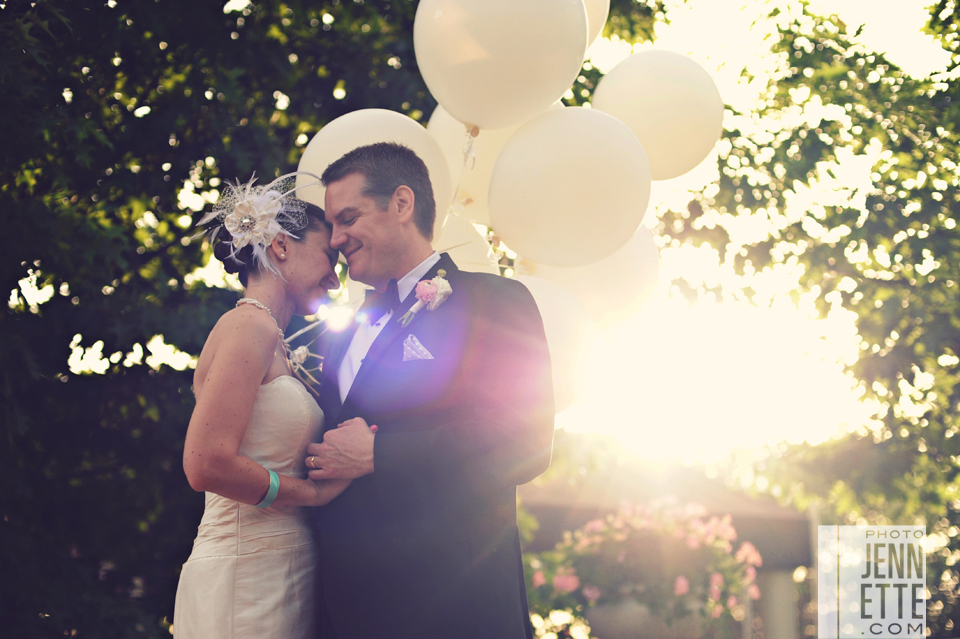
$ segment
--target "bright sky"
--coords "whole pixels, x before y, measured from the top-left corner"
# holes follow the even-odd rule
[[[795,287],[798,271],[785,267],[744,282],[719,265],[720,256],[713,250],[685,247],[680,250],[662,249],[661,289],[640,315],[623,327],[603,334],[584,372],[589,381],[579,402],[559,415],[556,424],[569,430],[613,435],[634,455],[652,462],[714,463],[721,460],[736,448],[749,449],[780,442],[819,442],[869,423],[871,408],[858,401],[853,380],[843,373],[843,362],[854,362],[859,348],[851,314],[839,312],[817,320],[810,298],[803,298],[798,309],[783,293]],[[799,3],[782,0],[766,2],[742,0],[668,0],[669,24],[658,24],[656,46],[690,55],[712,74],[726,103],[747,113],[770,78],[781,74],[785,62],[767,53],[776,25],[764,15],[776,4],[788,15],[796,14]],[[924,0],[814,0],[815,11],[838,15],[851,32],[863,25],[856,42],[864,48],[885,53],[888,59],[918,78],[943,71],[950,58],[931,37],[920,32],[927,19]],[[797,214],[829,199],[856,202],[871,188],[870,170],[881,149],[871,148],[862,156],[846,158],[836,179],[823,168],[811,188],[797,193],[791,207]],[[716,153],[683,177],[654,184],[653,202],[645,223],[655,227],[657,210],[683,205],[718,178]],[[693,305],[672,297],[662,284],[682,275],[712,285],[719,283],[732,290],[748,282],[771,308],[759,308],[736,302],[702,301]],[[587,55],[601,71],[607,71],[632,52],[651,47],[601,39]],[[766,236],[766,221],[744,215],[731,226],[733,242],[749,243]],[[829,108],[809,100],[790,117],[809,118],[832,117]],[[744,70],[757,79],[751,83],[740,79]],[[753,122],[759,135],[768,123]]]

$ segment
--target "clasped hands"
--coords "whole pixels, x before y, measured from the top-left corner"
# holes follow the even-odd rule
[[[358,417],[340,423],[337,428],[326,432],[321,443],[309,443],[306,450],[306,466],[309,470],[308,475],[311,480],[354,479],[374,472],[374,434],[378,430],[376,425],[368,426],[365,420]]]

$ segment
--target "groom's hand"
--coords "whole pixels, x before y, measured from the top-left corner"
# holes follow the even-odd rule
[[[307,448],[307,463],[310,479],[316,480],[329,479],[354,479],[374,472],[374,435],[377,426],[368,427],[365,421],[359,417],[340,423],[337,429],[326,432],[322,442],[309,444]]]

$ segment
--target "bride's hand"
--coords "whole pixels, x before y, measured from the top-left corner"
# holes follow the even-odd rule
[[[316,498],[316,502],[310,505],[317,506],[324,506],[338,496],[348,487],[352,480],[350,479],[325,479],[323,480],[306,480],[314,485],[317,493]]]

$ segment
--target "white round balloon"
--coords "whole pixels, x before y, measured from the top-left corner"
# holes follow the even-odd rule
[[[435,138],[446,156],[455,194],[464,207],[464,216],[479,224],[490,225],[487,202],[490,179],[496,159],[508,140],[521,127],[522,123],[500,129],[481,130],[478,136],[473,139],[472,150],[465,162],[464,151],[468,149],[470,140],[467,127],[450,115],[442,106],[437,105],[426,128]],[[564,108],[562,102],[555,102],[550,109]]]
[[[458,121],[486,129],[498,129],[522,122],[543,111],[563,96],[580,72],[587,44],[587,15],[583,0],[421,0],[417,9],[414,26],[414,44],[417,63],[426,84],[437,101]]]
[[[582,393],[585,384],[584,365],[598,333],[587,311],[575,297],[560,285],[539,277],[521,275],[514,278],[527,287],[536,302],[542,318],[551,358],[554,391],[555,411],[559,413],[574,403]]]
[[[432,243],[434,248],[440,252],[447,252],[461,270],[488,273],[495,275],[500,275],[500,269],[495,255],[490,244],[483,235],[478,232],[471,222],[457,215],[450,215],[441,233]]]
[[[651,231],[642,224],[627,244],[608,257],[589,265],[570,268],[535,263],[521,258],[517,260],[517,273],[537,276],[561,285],[575,296],[585,307],[598,327],[606,327],[626,319],[641,308],[654,293],[659,283],[659,253]]]
[[[437,213],[434,228],[434,237],[438,235],[446,218],[452,198],[452,187],[449,170],[445,156],[437,143],[424,127],[405,115],[384,109],[363,109],[346,114],[330,122],[319,131],[308,144],[300,160],[298,170],[320,176],[329,165],[346,153],[358,147],[381,142],[393,142],[409,147],[423,160],[428,169],[435,199]],[[319,185],[303,188],[296,193],[299,197],[323,208],[325,188]],[[309,183],[312,179],[300,174],[297,178],[297,186]]]
[[[608,18],[610,6],[610,0],[585,0],[585,5],[588,16],[588,27],[589,31],[588,44],[588,48],[599,37]]]
[[[649,50],[634,54],[617,65],[601,79],[593,95],[592,105],[595,109],[611,114],[628,125],[642,143],[649,157],[653,179],[664,180],[676,177],[691,170],[707,157],[721,136],[724,107],[723,101],[711,76],[698,64],[686,56],[668,51]]]
[[[501,152],[493,171],[489,193],[490,216],[494,230],[512,250],[533,261],[558,266],[577,266],[599,261],[626,244],[641,224],[650,196],[650,169],[644,149],[632,132],[614,117],[591,109],[574,107],[544,113],[530,121],[514,134]]]

